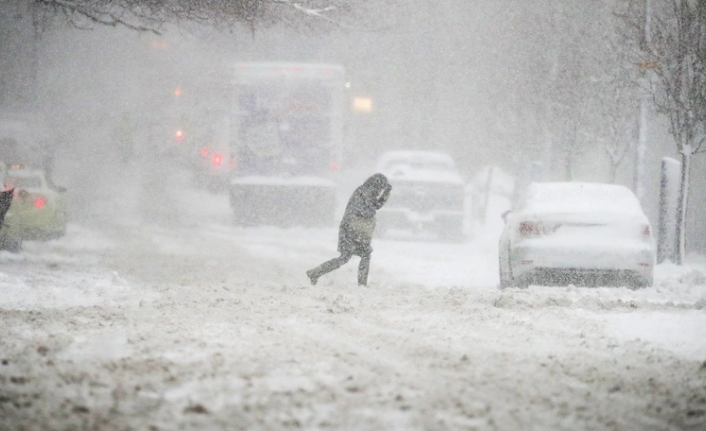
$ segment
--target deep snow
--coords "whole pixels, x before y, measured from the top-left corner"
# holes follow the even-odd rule
[[[167,220],[148,217],[165,205],[156,195],[121,204],[107,198],[80,222],[72,223],[65,238],[47,243],[27,243],[21,255],[0,252],[0,429],[371,429],[472,429],[487,430],[548,429],[607,429],[704,430],[706,422],[706,259],[694,255],[685,266],[658,265],[654,288],[635,291],[622,288],[563,288],[497,289],[497,240],[501,221],[493,216],[462,245],[409,240],[375,239],[369,288],[355,286],[356,259],[311,287],[303,271],[335,255],[336,230],[249,228],[231,226],[227,198],[191,189],[186,182],[172,190],[158,193],[176,201]],[[110,216],[119,207],[121,218]]]

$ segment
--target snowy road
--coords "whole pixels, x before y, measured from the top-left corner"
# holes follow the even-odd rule
[[[705,430],[706,418],[706,261],[683,267],[658,267],[656,287],[647,290],[559,288],[497,291],[497,257],[492,233],[482,234],[468,243],[449,245],[407,241],[376,240],[370,288],[358,288],[355,283],[356,260],[310,287],[303,271],[334,255],[336,230],[243,229],[230,226],[226,199],[212,196],[174,223],[158,226],[132,222],[72,225],[66,238],[46,244],[28,244],[22,255],[0,254],[0,430],[349,429],[371,430],[446,429],[495,430]]]

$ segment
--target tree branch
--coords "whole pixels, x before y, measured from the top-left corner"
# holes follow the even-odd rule
[[[192,22],[209,25],[231,27],[237,23],[244,23],[251,26],[279,22],[295,25],[303,21],[299,19],[291,19],[281,12],[283,7],[293,11],[305,21],[311,19],[329,23],[344,28],[354,28],[349,25],[330,16],[334,12],[340,13],[341,9],[337,4],[345,5],[344,0],[321,0],[320,2],[288,0],[154,0],[147,1],[141,0],[31,0],[37,5],[44,8],[45,14],[54,17],[61,15],[73,26],[85,29],[85,24],[81,23],[80,19],[85,19],[86,23],[109,26],[122,26],[134,30],[161,34],[161,27],[168,22]],[[322,7],[308,7],[313,3],[321,3]]]

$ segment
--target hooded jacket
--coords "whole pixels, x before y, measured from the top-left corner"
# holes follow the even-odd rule
[[[338,251],[343,254],[363,255],[372,252],[371,242],[376,223],[375,219],[376,211],[386,203],[392,188],[387,178],[383,174],[377,173],[368,178],[364,183],[355,190],[348,202],[339,229]]]
[[[14,190],[14,189],[7,190],[0,192],[0,227],[1,229],[4,222],[5,216],[11,205],[13,197]]]

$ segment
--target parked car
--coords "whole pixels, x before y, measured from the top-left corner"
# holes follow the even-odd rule
[[[0,230],[0,246],[11,251],[20,251],[22,240],[48,240],[60,237],[65,234],[68,219],[65,198],[63,194],[66,190],[62,187],[54,186],[43,170],[26,168],[20,165],[10,166],[2,180],[6,189],[15,189],[12,203],[6,215],[4,224]]]
[[[377,234],[384,235],[392,229],[397,229],[419,233],[432,233],[439,239],[457,242],[464,238],[464,183],[451,156],[445,153],[430,151],[390,151],[381,155],[378,160],[378,171],[386,175],[393,186],[393,190],[387,203],[377,214]]]
[[[650,224],[636,196],[627,188],[619,185],[591,183],[531,183],[516,209],[504,214],[505,224],[499,243],[499,263],[500,289],[512,286],[525,287],[531,284],[597,286],[616,285],[636,288],[652,286],[655,260],[655,242]]]

